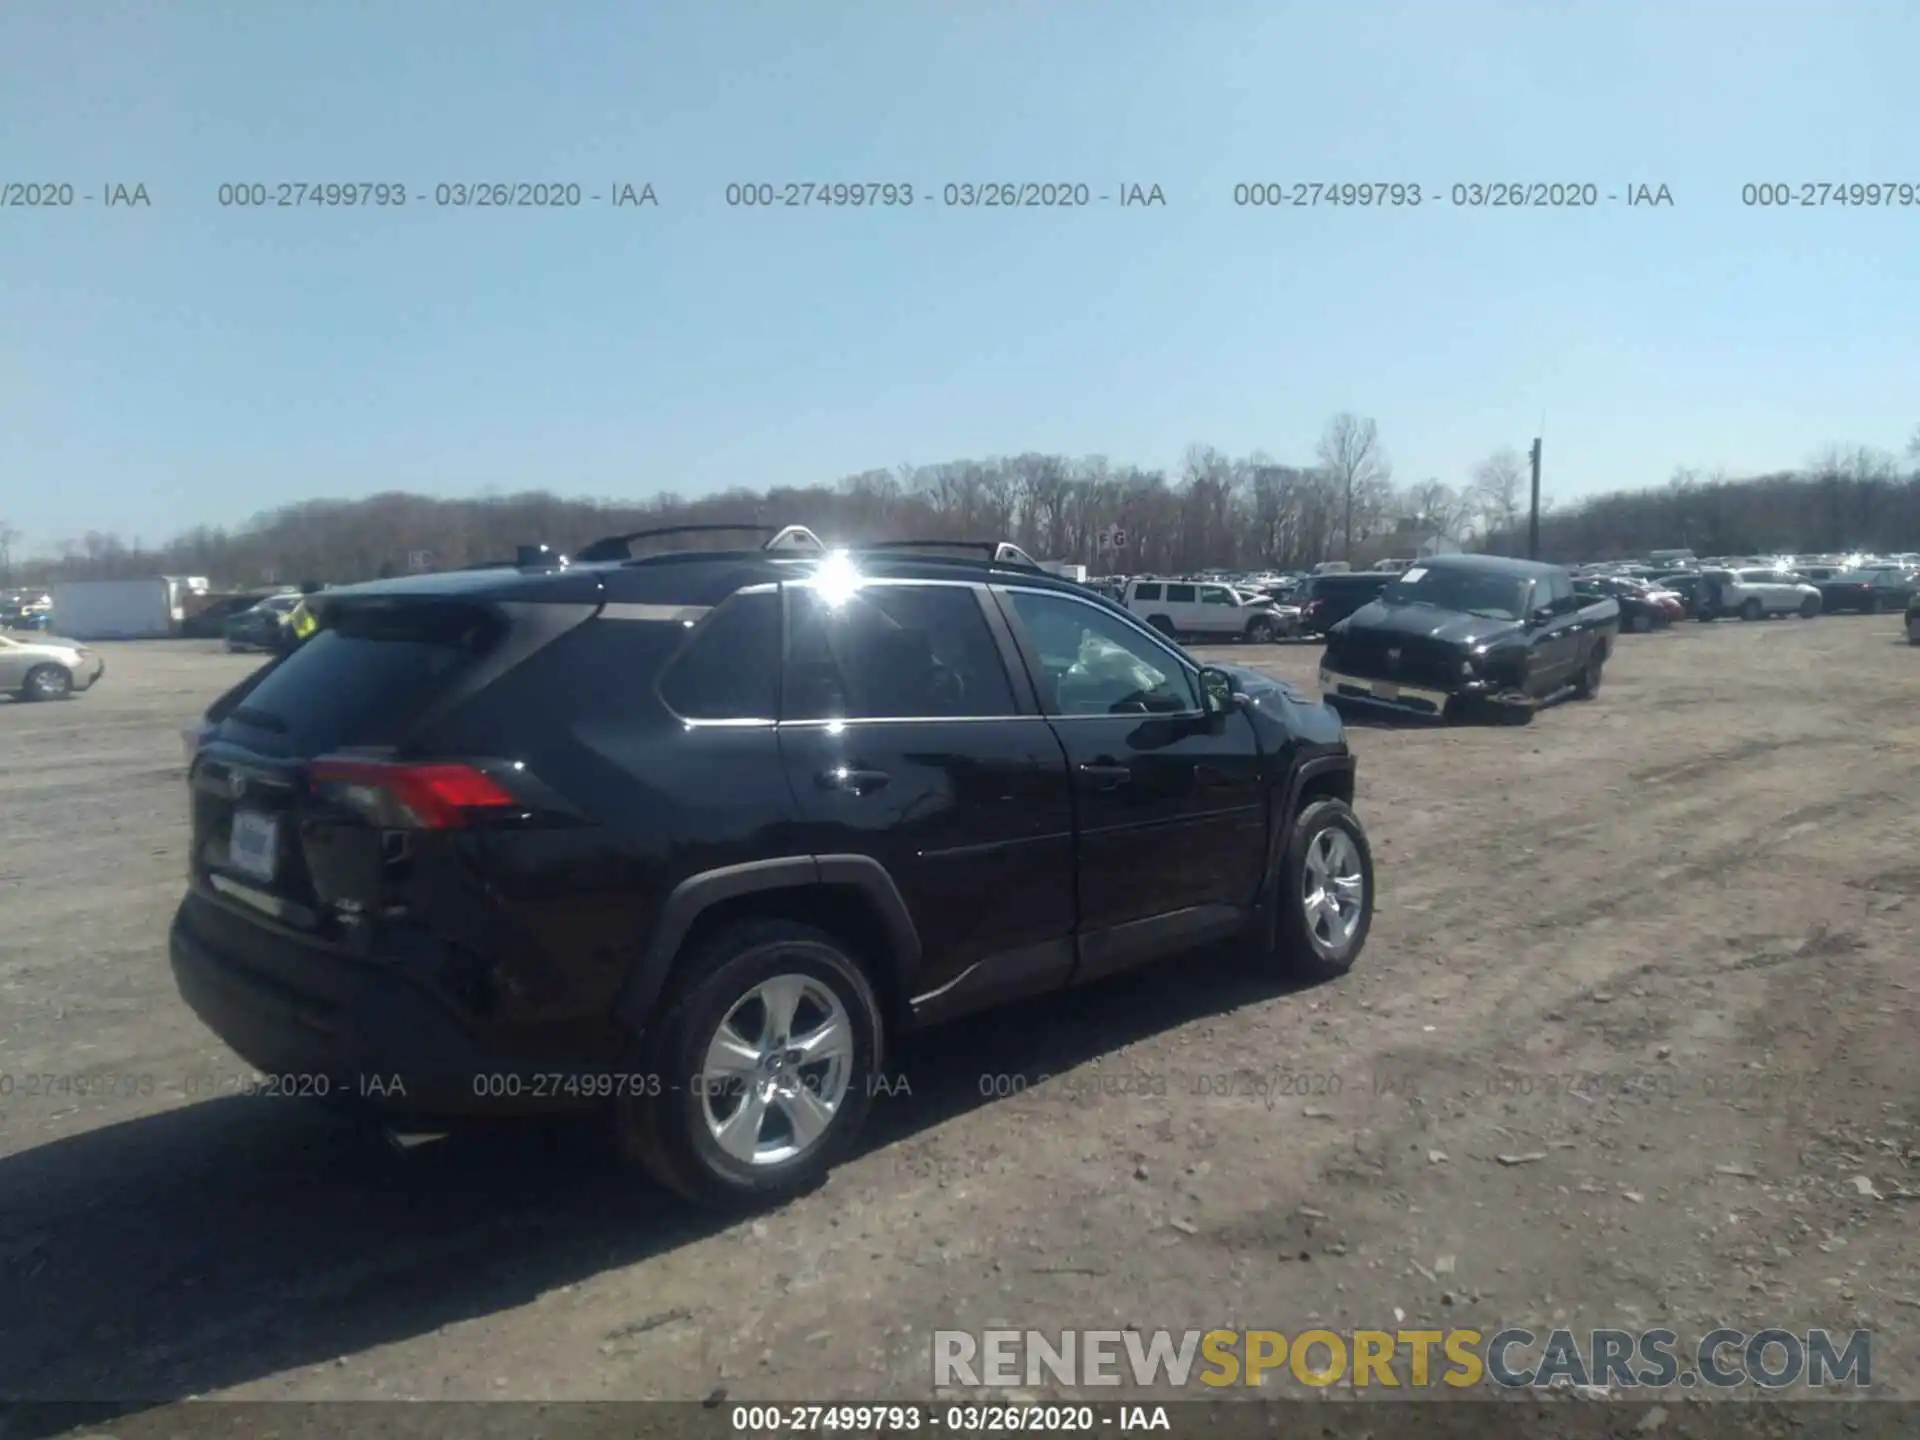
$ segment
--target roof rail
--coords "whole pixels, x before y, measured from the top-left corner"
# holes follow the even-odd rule
[[[636,540],[705,533],[753,533],[771,537],[761,548],[767,550],[803,550],[811,552],[824,551],[826,546],[807,527],[796,525],[776,527],[750,523],[741,524],[703,523],[652,528],[603,537],[588,544],[572,556],[573,563],[591,563],[632,559],[631,542]]]
[[[795,524],[784,527],[763,545],[762,549],[769,552],[782,551],[801,551],[807,553],[823,553],[827,547],[814,532],[807,527]]]
[[[1008,541],[916,540],[894,540],[874,542],[854,547],[859,550],[913,552],[939,557],[941,550],[958,550],[974,552],[984,557],[984,563],[1039,570],[1044,568],[1018,546]]]

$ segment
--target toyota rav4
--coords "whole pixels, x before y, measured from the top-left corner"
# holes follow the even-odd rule
[[[752,549],[632,555],[633,535],[597,542],[575,558],[372,582],[310,595],[315,633],[217,701],[190,742],[191,881],[171,928],[170,956],[182,994],[210,1028],[285,1090],[372,1111],[398,1136],[497,1113],[595,1109],[621,1154],[695,1199],[769,1201],[811,1184],[856,1139],[892,1036],[1015,998],[1078,984],[1230,936],[1266,962],[1326,976],[1351,966],[1368,936],[1373,894],[1371,850],[1351,806],[1356,768],[1338,719],[1315,698],[1247,670],[1203,666],[1120,607],[1045,573],[1005,543],[957,557],[907,542],[831,552],[800,526]]]

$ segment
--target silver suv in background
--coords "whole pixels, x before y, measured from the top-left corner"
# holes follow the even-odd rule
[[[1272,642],[1299,630],[1299,608],[1279,604],[1262,596],[1247,595],[1223,583],[1137,578],[1129,580],[1118,599],[1123,607],[1169,637],[1195,640]]]
[[[1701,571],[1702,619],[1734,616],[1749,621],[1794,614],[1810,619],[1820,614],[1823,607],[1821,590],[1795,572],[1770,567],[1744,567],[1735,569],[1709,569]]]

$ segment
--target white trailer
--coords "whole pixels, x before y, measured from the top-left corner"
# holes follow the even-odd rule
[[[1088,575],[1088,567],[1084,564],[1062,561],[1041,562],[1041,568],[1054,575],[1083,585],[1087,583]]]
[[[49,629],[56,634],[76,641],[165,637],[173,634],[184,613],[181,597],[189,583],[173,577],[154,576],[141,579],[58,583],[51,587],[52,611]]]

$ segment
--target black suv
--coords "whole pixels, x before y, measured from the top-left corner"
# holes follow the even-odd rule
[[[1307,635],[1324,635],[1336,624],[1377,598],[1398,576],[1396,572],[1336,572],[1308,577],[1297,590],[1293,602],[1301,606],[1300,633]]]
[[[417,576],[332,589],[310,599],[318,630],[214,703],[191,765],[191,883],[171,928],[170,955],[182,996],[278,1092],[373,1112],[397,1137],[492,1114],[603,1108],[622,1154],[686,1196],[716,1200],[777,1198],[812,1183],[853,1139],[878,1088],[886,1037],[1017,997],[1085,982],[1218,938],[1245,934],[1269,962],[1327,975],[1350,967],[1367,938],[1374,890],[1368,839],[1351,809],[1356,768],[1338,719],[1317,700],[1251,671],[1203,666],[1114,604],[1044,572],[1004,543],[961,558],[906,543],[832,552],[799,526],[756,549],[629,556],[632,537],[611,537],[564,561]]]

